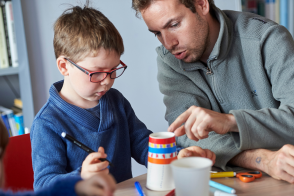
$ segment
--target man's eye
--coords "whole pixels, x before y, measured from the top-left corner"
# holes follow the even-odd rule
[[[171,24],[171,27],[176,27],[180,24],[178,23],[173,23],[175,24]]]
[[[160,32],[156,32],[155,34],[154,32],[155,37],[157,37],[161,35],[161,33]]]

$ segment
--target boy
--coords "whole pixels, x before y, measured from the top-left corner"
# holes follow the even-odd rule
[[[136,116],[130,104],[119,91],[111,88],[116,78],[122,75],[127,66],[119,60],[124,51],[123,41],[119,33],[112,23],[100,12],[86,6],[82,8],[77,6],[66,10],[57,20],[54,26],[54,47],[57,66],[64,79],[52,85],[50,89],[50,96],[47,102],[36,116],[31,129],[32,157],[34,173],[34,188],[38,189],[41,187],[50,185],[58,179],[62,179],[68,176],[79,175],[85,179],[97,173],[111,173],[118,182],[132,178],[131,167],[131,156],[139,163],[147,166],[148,142],[150,132],[146,127]],[[92,149],[98,151],[89,155],[74,144],[61,137],[62,132],[69,134]],[[108,162],[101,162],[98,158],[107,158],[115,166],[108,169]],[[209,152],[210,158],[213,159],[213,153]]]
[[[15,195],[22,196],[36,196],[40,195],[44,196],[48,196],[52,195],[57,196],[64,196],[68,195],[72,196],[77,195],[90,195],[88,196],[97,195],[103,195],[108,196],[113,195],[115,188],[115,182],[113,178],[109,175],[101,175],[97,174],[89,179],[82,181],[79,176],[73,176],[63,180],[58,181],[51,186],[45,189],[35,192],[21,192],[14,194],[11,192],[2,192],[1,188],[4,184],[4,180],[3,163],[4,153],[9,140],[7,131],[2,121],[0,119],[0,196],[11,196]]]

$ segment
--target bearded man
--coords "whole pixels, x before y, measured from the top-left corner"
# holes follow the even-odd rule
[[[166,106],[166,113],[165,117],[170,126],[168,130],[177,134],[177,144],[183,147],[196,146],[209,149],[217,155],[215,165],[225,170],[232,169],[231,166],[238,166],[265,172],[275,178],[294,183],[294,54],[294,40],[286,28],[266,18],[250,13],[230,11],[223,11],[217,8],[212,0],[132,0],[132,6],[143,18],[150,32],[154,34],[162,44],[157,49],[158,78],[160,91],[164,94],[164,102]]]

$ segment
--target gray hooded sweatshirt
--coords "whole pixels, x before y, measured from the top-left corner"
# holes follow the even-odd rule
[[[229,133],[222,135],[210,132],[209,137],[198,142],[188,139],[186,135],[177,138],[177,145],[186,147],[195,145],[212,150],[216,155],[216,166],[225,170],[230,169],[227,165],[228,161],[244,150],[261,148],[274,150],[280,148],[285,144],[294,144],[294,41],[287,29],[266,18],[250,13],[230,11],[224,11],[214,8],[216,16],[220,24],[220,30],[218,38],[208,60],[206,65],[199,61],[192,63],[186,63],[176,58],[162,46],[157,47],[158,78],[160,91],[164,94],[164,103],[166,107],[165,117],[169,124],[192,105],[198,106],[222,113],[230,113],[234,115],[240,133]]]

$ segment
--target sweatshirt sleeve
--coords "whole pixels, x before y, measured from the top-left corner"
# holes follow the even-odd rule
[[[266,108],[258,110],[231,110],[230,112],[235,116],[239,130],[239,135],[235,134],[233,139],[239,144],[238,149],[242,150],[262,148],[271,149],[279,149],[285,144],[294,144],[293,118],[294,116],[294,59],[293,51],[294,53],[294,42],[290,33],[282,26],[278,25],[274,25],[267,30],[263,35],[260,41],[260,47],[264,65],[264,70],[270,83],[272,90],[272,95],[278,104],[278,108]]]
[[[38,190],[43,187],[47,187],[51,185],[58,180],[62,180],[71,176],[80,176],[81,167],[71,172],[67,172],[67,164],[68,164],[66,151],[66,147],[61,138],[58,134],[54,131],[56,128],[53,123],[38,117],[34,120],[30,134],[31,138],[32,156],[32,161],[34,173],[34,190]]]
[[[159,88],[161,92],[164,96],[164,103],[166,106],[166,112],[165,117],[169,124],[169,125],[181,114],[193,105],[209,109],[220,112],[220,108],[214,107],[218,105],[214,99],[212,94],[206,94],[198,87],[202,85],[206,85],[206,82],[199,80],[198,86],[195,85],[192,80],[184,75],[187,73],[180,73],[184,70],[180,70],[179,66],[172,67],[166,64],[166,59],[161,51],[162,48],[157,48],[158,56],[157,60],[158,68],[158,76]],[[237,147],[233,138],[231,134],[226,134],[222,135],[210,132],[208,138],[201,140],[197,142],[189,139],[186,135],[176,138],[177,142],[177,146],[180,146],[184,148],[191,146],[198,146],[204,149],[208,149],[212,151],[216,154],[216,161],[214,166],[220,167],[224,170],[228,170],[232,168],[227,167],[228,161],[241,152]],[[196,71],[192,73],[194,78],[195,77],[200,79],[201,77],[199,72]],[[167,62],[170,64],[176,64],[176,62]],[[211,104],[210,101],[215,101],[215,103]]]
[[[128,122],[130,136],[131,150],[131,154],[134,159],[139,163],[146,166],[147,168],[148,156],[148,150],[149,136],[152,132],[151,131],[147,129],[146,125],[138,119],[128,100],[124,98],[124,107],[125,109]]]

